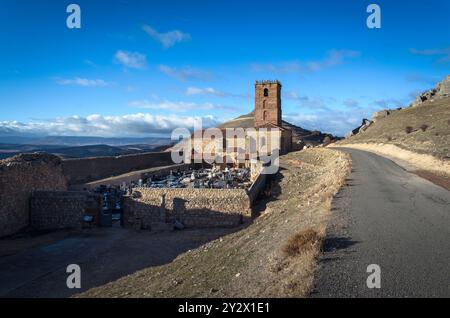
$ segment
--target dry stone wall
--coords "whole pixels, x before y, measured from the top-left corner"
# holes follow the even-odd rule
[[[238,225],[251,217],[251,202],[250,198],[245,190],[237,189],[163,189],[137,188],[133,196],[138,197],[125,197],[124,204],[124,223],[125,227],[131,227],[141,229],[151,229],[153,224],[162,223],[171,223],[175,221],[181,222],[184,226],[193,228],[216,227],[229,227]]]
[[[42,153],[36,153],[34,154],[23,154],[0,161],[0,237],[14,234],[29,225],[30,221],[30,199],[33,191],[45,190],[50,191],[59,190],[63,191],[67,189],[67,183],[62,171],[61,159],[53,155]]]
[[[83,216],[90,215],[94,217],[93,223],[98,223],[101,206],[101,199],[99,194],[91,194],[84,191],[74,192],[62,191],[39,191],[33,193],[31,200],[31,227],[35,230],[50,230],[74,228],[81,228],[83,224]]]

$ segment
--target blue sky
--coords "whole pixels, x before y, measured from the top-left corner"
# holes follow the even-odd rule
[[[329,1],[205,1],[201,0],[181,1],[108,1],[2,0],[0,7],[0,134],[30,134],[114,136],[148,136],[167,133],[176,127],[188,127],[201,120],[207,127],[253,110],[253,81],[264,79],[279,79],[283,85],[283,113],[284,119],[307,128],[343,135],[377,110],[407,105],[418,92],[428,89],[450,73],[450,1],[373,1],[352,0]],[[66,6],[76,2],[81,8],[81,29],[68,29],[66,25]],[[382,29],[368,29],[366,8],[372,2],[381,6]]]

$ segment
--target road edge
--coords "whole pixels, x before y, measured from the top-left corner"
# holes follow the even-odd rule
[[[389,144],[356,143],[354,144],[332,144],[327,147],[332,149],[349,148],[370,152],[388,159],[392,161],[407,171],[415,174],[449,191],[450,191],[450,161],[447,161],[439,159],[430,155],[416,153],[408,150],[403,149],[395,145]]]

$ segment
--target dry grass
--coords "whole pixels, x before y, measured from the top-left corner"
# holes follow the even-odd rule
[[[426,172],[436,175],[436,180],[438,180],[440,176],[446,178],[450,178],[450,160],[446,159],[443,160],[429,155],[417,153],[403,149],[395,145],[382,143],[378,144],[369,143],[365,144],[345,144],[333,145],[333,147],[340,147],[338,146],[353,148],[367,151],[375,153],[388,158],[394,161],[408,170],[417,172],[418,171]]]
[[[299,233],[298,233],[292,237],[287,241],[283,247],[283,251],[286,255],[290,257],[294,257],[315,248],[321,242],[322,236],[313,229],[308,229]]]
[[[79,297],[302,297],[309,293],[313,280],[317,257],[320,252],[320,244],[316,244],[324,234],[330,214],[331,199],[343,184],[350,170],[350,161],[349,156],[341,152],[329,149],[309,149],[305,151],[291,153],[281,157],[281,169],[274,187],[271,191],[273,198],[263,204],[264,212],[250,224],[231,234],[180,255],[172,262],[164,265],[145,269],[103,286],[89,290]],[[288,256],[283,250],[285,245],[303,246],[301,253],[292,252]],[[296,234],[303,234],[305,238],[299,239]],[[313,231],[307,235],[308,230]]]

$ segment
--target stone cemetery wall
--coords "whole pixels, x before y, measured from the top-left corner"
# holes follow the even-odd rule
[[[185,226],[189,228],[222,227],[230,227],[238,225],[251,217],[251,201],[246,190],[240,189],[190,189],[186,188],[176,189],[166,188],[162,189],[144,188],[137,188],[132,196],[125,197],[124,204],[124,223],[125,227],[131,227],[139,229],[151,229],[152,224],[161,223],[171,223],[175,221],[181,222]]]
[[[81,228],[83,224],[83,216],[88,215],[93,216],[93,224],[98,224],[101,208],[101,199],[100,195],[90,193],[83,191],[76,192],[68,191],[38,191],[33,193],[31,200],[31,227],[35,230],[53,230],[60,229]]]

